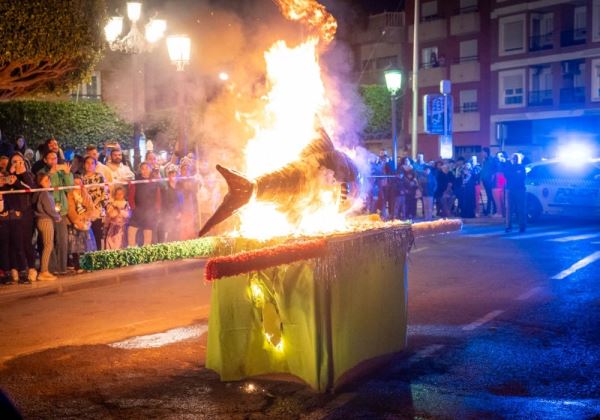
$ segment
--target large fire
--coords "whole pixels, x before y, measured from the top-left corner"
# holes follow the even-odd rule
[[[315,122],[322,116],[330,114],[328,110],[329,104],[319,65],[318,45],[332,41],[338,24],[322,5],[313,0],[275,0],[283,14],[289,19],[299,21],[310,26],[316,32],[303,43],[291,48],[282,40],[276,42],[265,54],[267,77],[270,90],[267,96],[263,120],[254,124],[255,135],[248,143],[245,150],[246,174],[253,178],[282,167],[300,157],[301,152],[317,134]],[[310,234],[340,230],[345,228],[345,214],[339,210],[339,198],[332,187],[327,189],[328,177],[326,173],[320,180],[318,200],[303,204],[299,225],[290,223],[286,216],[278,211],[274,204],[252,201],[240,211],[241,224],[240,233],[245,237],[262,238],[295,234]],[[335,130],[335,126],[327,128]]]

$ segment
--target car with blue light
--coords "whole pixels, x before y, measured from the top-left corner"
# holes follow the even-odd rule
[[[584,217],[585,218],[600,217],[600,159],[593,159],[571,160],[558,159],[538,162],[526,166],[527,176],[526,181],[528,220],[534,222],[544,215]]]

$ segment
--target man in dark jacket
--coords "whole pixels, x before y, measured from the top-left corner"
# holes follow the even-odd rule
[[[519,224],[519,231],[524,232],[526,228],[527,211],[526,188],[526,172],[525,167],[522,163],[522,155],[518,153],[512,154],[511,163],[505,166],[505,175],[507,180],[506,189],[506,201],[507,207],[505,223],[506,232],[511,232],[513,219],[514,217]]]
[[[496,163],[494,159],[490,155],[490,149],[486,147],[483,150],[483,159],[480,177],[483,184],[487,199],[486,206],[484,211],[484,215],[491,215],[497,212],[492,190],[493,188],[493,177],[496,171]]]

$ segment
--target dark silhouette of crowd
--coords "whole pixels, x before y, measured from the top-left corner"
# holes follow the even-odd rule
[[[492,157],[489,148],[482,148],[481,161],[474,155],[468,160],[462,157],[425,162],[421,153],[414,161],[406,156],[400,158],[396,167],[385,150],[381,150],[378,157],[371,161],[371,194],[366,206],[368,212],[380,214],[384,220],[395,220],[420,219],[431,220],[437,217],[446,218],[451,217],[472,218],[486,216],[506,219],[506,231],[512,230],[512,223],[516,218],[520,231],[524,231],[526,226],[525,161],[523,155],[516,153],[509,159],[507,152],[500,152]]]
[[[18,136],[13,142],[0,138],[0,278],[4,284],[29,283],[38,280],[54,280],[60,275],[82,272],[79,262],[80,256],[86,252],[171,241],[193,239],[198,231],[198,209],[196,195],[199,188],[193,155],[182,156],[176,150],[168,160],[159,158],[153,151],[148,151],[136,172],[132,169],[117,143],[109,143],[101,150],[92,144],[67,160],[57,139],[51,138],[35,151],[28,148],[24,136]],[[41,188],[49,191],[34,191]]]

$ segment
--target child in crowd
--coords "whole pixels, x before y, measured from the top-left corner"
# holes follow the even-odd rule
[[[79,254],[96,250],[96,244],[90,229],[95,210],[94,204],[91,198],[85,189],[81,188],[84,182],[79,174],[74,177],[74,186],[80,187],[69,191],[68,196],[68,217],[69,221],[68,230],[68,247],[72,265],[76,272],[82,272],[79,263]]]
[[[42,239],[42,250],[40,258],[40,272],[37,279],[41,281],[48,280],[54,280],[58,277],[49,272],[49,263],[51,254],[53,249],[54,237],[54,221],[59,222],[61,218],[60,214],[57,212],[52,192],[46,191],[42,191],[37,194],[35,198],[35,209],[34,207],[36,225],[39,233]],[[39,172],[37,176],[37,184],[42,188],[51,188],[50,178],[48,174]]]
[[[131,213],[129,204],[125,198],[126,192],[122,186],[117,186],[114,189],[112,198],[107,205],[106,210],[106,226],[105,249],[120,249],[126,246],[126,227]]]

